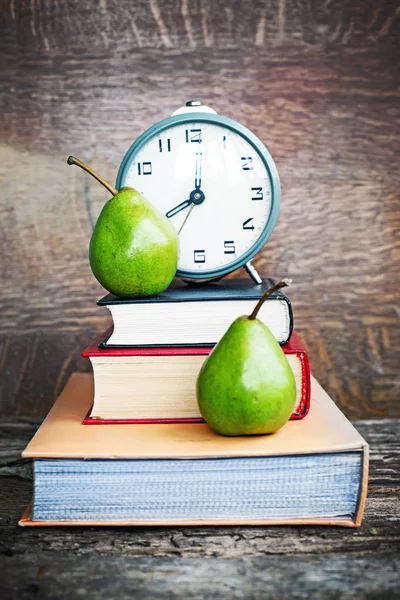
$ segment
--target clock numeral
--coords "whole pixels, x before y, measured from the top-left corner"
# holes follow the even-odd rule
[[[241,157],[242,163],[242,170],[253,170],[253,158],[251,157]]]
[[[224,241],[224,245],[225,251],[224,249],[224,254],[235,254],[235,248],[234,241]]]
[[[202,136],[202,130],[200,129],[191,129],[185,131],[186,138],[186,142],[189,143],[193,143],[191,142],[197,143],[201,143],[202,141],[201,134]]]
[[[253,230],[255,229],[254,225],[249,225],[250,222],[253,221],[253,218],[248,218],[243,224],[243,229],[246,230]]]
[[[254,201],[263,200],[263,192],[262,187],[253,187],[252,186],[251,191],[256,193],[251,198],[253,202]]]
[[[169,137],[166,141],[167,141],[167,151],[170,152],[171,152],[171,141]],[[159,140],[159,151],[162,152],[163,152],[163,142],[160,138]]]
[[[140,163],[140,161],[137,166],[138,166],[138,175],[151,175],[152,173],[152,163],[150,162],[144,162]]]
[[[206,261],[205,250],[194,250],[194,262],[197,263],[205,263]]]

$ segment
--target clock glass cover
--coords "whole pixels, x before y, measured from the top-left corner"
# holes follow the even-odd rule
[[[194,115],[183,117],[171,117],[171,125],[154,127],[135,142],[122,163],[116,187],[128,185],[137,189],[170,220],[179,233],[180,243],[180,253],[178,265],[178,275],[199,278],[222,275],[244,264],[261,248],[272,231],[279,211],[279,181],[275,166],[267,150],[256,137],[243,127],[228,119],[211,116],[194,119]]]

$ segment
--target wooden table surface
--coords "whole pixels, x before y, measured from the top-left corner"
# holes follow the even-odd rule
[[[356,421],[355,425],[370,444],[371,452],[369,491],[364,521],[360,529],[317,527],[260,527],[54,528],[23,529],[16,524],[31,496],[31,465],[20,459],[21,451],[37,429],[38,423],[21,419],[1,423],[0,428],[0,591],[1,599],[60,598],[92,598],[109,600],[115,598],[227,598],[231,599],[274,598],[335,598],[398,598],[400,594],[399,578],[400,556],[400,457],[399,448],[400,420]]]

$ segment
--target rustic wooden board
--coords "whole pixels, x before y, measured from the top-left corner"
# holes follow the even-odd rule
[[[70,152],[93,164],[106,177],[114,181],[123,154],[138,134],[191,97],[198,97],[221,112],[247,125],[267,144],[278,166],[283,188],[282,210],[275,233],[254,262],[262,275],[291,276],[295,283],[291,291],[297,328],[303,333],[315,373],[350,417],[399,416],[398,390],[399,326],[399,135],[399,81],[396,44],[399,28],[398,2],[390,1],[291,2],[283,0],[240,2],[171,0],[60,2],[37,0],[31,3],[3,2],[3,27],[0,43],[3,68],[0,73],[0,105],[3,117],[0,132],[0,181],[2,186],[0,222],[3,256],[0,273],[3,294],[0,303],[0,412],[5,415],[44,416],[72,370],[90,368],[78,354],[108,323],[107,311],[94,306],[103,291],[91,275],[86,254],[92,225],[107,197],[106,192],[82,173],[65,165]]]
[[[3,576],[3,588],[6,594],[5,599],[29,600],[35,598],[46,600],[58,598],[97,600],[130,599],[181,599],[214,600],[223,598],[227,600],[275,600],[279,599],[351,600],[367,598],[391,600],[398,600],[398,573],[400,558],[392,555],[376,557],[352,556],[266,556],[254,558],[216,559],[146,558],[128,558],[124,556],[100,557],[91,555],[83,557],[72,553],[59,556],[55,563],[50,553],[31,553],[24,556],[25,563],[18,556],[4,559],[4,564],[8,569]]]
[[[398,598],[398,571],[400,564],[400,459],[398,449],[400,420],[359,421],[354,424],[370,444],[371,453],[369,490],[364,521],[360,529],[317,527],[273,527],[63,528],[24,529],[15,525],[31,496],[30,462],[20,460],[20,453],[37,427],[37,422],[27,419],[0,423],[0,569],[2,598],[119,598],[123,597],[148,598],[321,598]]]

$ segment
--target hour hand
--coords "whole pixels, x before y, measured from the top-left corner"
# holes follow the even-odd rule
[[[173,208],[166,213],[166,217],[169,218],[175,215],[181,211],[188,207],[192,204],[192,199],[188,199]]]

